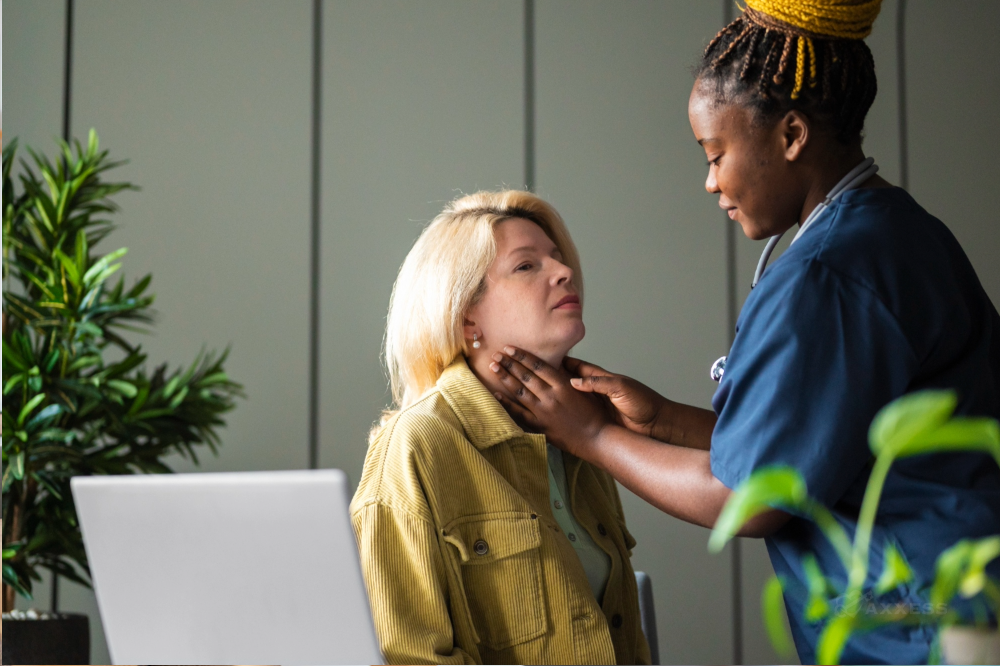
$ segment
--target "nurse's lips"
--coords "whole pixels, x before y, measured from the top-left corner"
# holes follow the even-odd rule
[[[737,211],[737,207],[728,205],[720,200],[719,205],[722,209],[726,211],[731,220],[736,220],[735,216]]]

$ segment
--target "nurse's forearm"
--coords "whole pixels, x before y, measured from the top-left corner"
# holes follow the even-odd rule
[[[732,491],[712,474],[708,450],[661,443],[613,424],[605,428],[577,454],[605,470],[631,491],[668,514],[691,523],[712,528]],[[778,511],[772,511],[752,519],[740,532],[740,536],[761,537],[771,534],[787,521],[788,515]]]

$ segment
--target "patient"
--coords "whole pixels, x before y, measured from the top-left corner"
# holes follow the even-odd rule
[[[454,201],[422,233],[400,269],[390,303],[385,348],[395,406],[374,432],[351,511],[377,631],[387,663],[649,664],[649,651],[640,627],[636,585],[629,557],[635,542],[627,531],[615,483],[608,474],[547,444],[544,435],[527,433],[516,425],[493,395],[504,390],[489,367],[500,344],[514,344],[559,367],[567,351],[583,338],[582,285],[578,255],[560,216],[550,205],[526,191],[480,192]]]

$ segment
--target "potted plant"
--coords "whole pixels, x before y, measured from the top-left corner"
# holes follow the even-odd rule
[[[837,664],[851,634],[870,631],[891,623],[933,625],[940,631],[930,660],[951,663],[997,663],[1000,656],[1000,633],[983,622],[978,626],[965,626],[953,605],[955,598],[970,599],[984,618],[990,610],[995,618],[1000,616],[1000,583],[986,574],[986,566],[1000,554],[1000,534],[976,540],[963,539],[940,554],[936,562],[935,577],[920,610],[906,606],[891,607],[873,615],[861,612],[863,606],[915,579],[903,553],[890,543],[884,551],[884,568],[873,590],[863,590],[868,573],[870,542],[883,486],[893,461],[909,456],[942,452],[975,451],[989,453],[1000,465],[1000,427],[995,419],[952,417],[958,399],[953,391],[922,391],[899,398],[878,413],[869,431],[869,445],[875,457],[858,518],[853,543],[827,507],[809,497],[805,481],[793,467],[767,466],[754,472],[732,494],[715,525],[708,548],[717,553],[749,519],[772,508],[784,509],[814,521],[834,548],[847,574],[847,589],[840,589],[810,554],[802,559],[810,594],[804,610],[806,621],[823,624],[817,648],[817,660],[823,664]],[[765,586],[762,601],[765,623],[772,643],[779,654],[790,655],[792,648],[782,618],[782,580],[775,575]],[[844,600],[839,609],[830,602],[837,596]]]
[[[143,349],[125,339],[128,331],[144,331],[152,321],[151,274],[128,286],[118,273],[126,247],[101,255],[93,250],[114,228],[105,216],[118,208],[109,198],[133,185],[103,180],[106,172],[122,163],[109,161],[92,130],[86,146],[61,143],[61,153],[54,162],[31,151],[32,164],[21,160],[20,188],[15,187],[11,175],[17,141],[3,150],[3,289],[2,535],[4,663],[88,663],[86,618],[38,613],[12,614],[16,594],[29,599],[40,568],[89,587],[89,572],[69,483],[75,475],[171,472],[162,457],[176,452],[198,463],[196,450],[203,446],[217,454],[222,415],[231,409],[242,388],[227,377],[223,368],[227,354],[201,353],[188,368],[171,370],[164,364],[147,373]],[[66,630],[75,635],[62,643],[76,654],[25,652],[34,646],[49,649]]]

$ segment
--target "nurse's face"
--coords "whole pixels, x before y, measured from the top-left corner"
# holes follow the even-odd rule
[[[551,364],[558,366],[567,352],[585,336],[585,330],[582,318],[582,308],[572,269],[562,262],[562,255],[554,243],[537,224],[525,219],[514,217],[495,226],[497,253],[486,277],[487,286],[484,295],[466,314],[465,331],[469,340],[475,331],[483,343],[480,349],[470,349],[471,356],[487,359],[507,345],[513,345],[532,352]]]
[[[711,88],[699,80],[695,84],[689,100],[689,119],[697,141],[704,149],[708,159],[709,171],[705,185],[707,192],[719,195],[719,205],[733,219],[740,223],[746,236],[756,241],[786,231],[799,221],[805,192],[792,168],[801,151],[794,118],[766,124],[755,122],[753,111],[738,104],[720,102]]]

